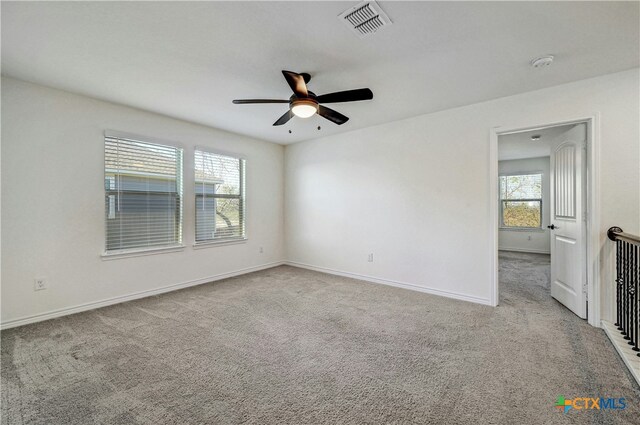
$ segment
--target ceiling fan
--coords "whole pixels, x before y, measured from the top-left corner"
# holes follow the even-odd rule
[[[373,94],[371,90],[367,88],[358,89],[336,92],[317,96],[312,92],[308,90],[306,84],[310,82],[311,76],[307,73],[299,73],[283,70],[282,72],[287,82],[293,91],[293,95],[288,100],[270,99],[245,99],[233,100],[233,104],[252,104],[285,103],[289,103],[289,110],[282,115],[273,125],[278,126],[282,125],[288,122],[294,115],[303,118],[309,118],[317,113],[319,115],[338,125],[344,124],[349,118],[334,110],[321,105],[323,103],[336,103],[356,101],[369,100],[373,98]]]

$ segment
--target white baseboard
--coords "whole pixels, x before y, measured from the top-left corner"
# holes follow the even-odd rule
[[[275,267],[285,264],[285,262],[281,261],[255,266],[202,278],[165,286],[122,296],[118,296],[103,300],[55,310],[35,315],[27,316],[2,322],[0,326],[2,330],[47,320],[94,309],[156,295],[215,281]]]
[[[627,340],[625,340],[620,332],[614,324],[603,320],[602,323],[602,327],[625,364],[639,385],[640,385],[640,357],[637,356],[637,352],[633,351]]]
[[[285,264],[292,266],[330,274],[351,278],[368,282],[387,285],[421,292],[474,303],[486,305],[492,305],[489,299],[448,291],[422,286],[414,284],[369,276],[322,267],[290,261],[286,261]]]
[[[550,251],[533,249],[523,248],[507,248],[509,247],[501,248],[499,246],[499,251],[510,251],[515,252],[532,253],[545,254],[550,255]]]

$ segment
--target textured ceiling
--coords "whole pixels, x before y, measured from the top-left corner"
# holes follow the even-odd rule
[[[639,2],[403,2],[381,1],[380,5],[395,23],[367,39],[358,39],[336,17],[354,2],[2,2],[2,72],[6,75],[284,144],[569,82],[639,66]],[[316,94],[370,86],[375,96],[373,101],[332,106],[352,119],[342,127],[316,117],[306,120],[295,118],[287,125],[273,128],[271,124],[284,112],[286,105],[232,105],[231,99],[252,97],[289,98],[290,91],[281,74],[282,69],[311,73],[310,87]],[[550,69],[532,69],[528,63],[534,56],[551,53],[557,57]]]

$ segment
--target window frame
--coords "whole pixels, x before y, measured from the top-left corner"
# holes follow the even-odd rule
[[[518,231],[544,231],[544,204],[543,200],[544,196],[544,187],[543,183],[544,179],[544,173],[541,171],[522,171],[518,172],[514,172],[500,173],[498,180],[499,208],[499,230]],[[502,176],[503,177],[525,176],[523,175],[540,175],[541,191],[541,198],[506,199],[502,198],[501,181]],[[509,226],[504,223],[504,202],[539,202],[540,208],[540,225],[535,227],[523,226]]]
[[[171,252],[183,251],[185,247],[184,242],[184,170],[185,162],[184,158],[185,152],[184,146],[178,142],[165,140],[156,138],[117,131],[105,130],[102,139],[103,147],[103,170],[102,189],[105,200],[109,194],[105,183],[107,179],[106,158],[106,151],[105,144],[107,139],[117,139],[128,141],[159,145],[165,147],[174,148],[179,154],[179,168],[176,172],[176,192],[178,199],[178,225],[176,230],[178,235],[178,242],[166,245],[136,247],[107,250],[107,230],[108,222],[107,211],[103,211],[104,229],[103,251],[100,257],[104,260],[110,260],[120,258],[143,256]]]
[[[242,217],[241,225],[242,231],[242,236],[236,236],[201,240],[197,240],[197,204],[198,194],[194,191],[194,211],[193,216],[194,222],[193,226],[194,236],[193,248],[195,249],[216,246],[243,243],[248,240],[247,232],[246,199],[246,179],[247,161],[246,156],[233,152],[225,151],[203,146],[195,146],[193,152],[193,184],[194,190],[197,183],[195,158],[198,151],[210,154],[229,157],[240,161],[239,183],[240,187],[238,195],[221,194],[213,198],[230,199],[238,199],[240,212]]]

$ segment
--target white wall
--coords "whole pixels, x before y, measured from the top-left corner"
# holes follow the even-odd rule
[[[414,285],[423,289],[470,296],[481,302],[489,302],[492,278],[490,211],[489,184],[489,151],[490,129],[494,127],[526,127],[599,115],[601,148],[600,157],[601,214],[599,234],[602,248],[598,260],[602,263],[603,291],[607,296],[612,287],[610,263],[611,245],[605,234],[609,226],[618,225],[628,232],[640,234],[640,190],[639,69],[623,72],[404,120],[288,146],[285,153],[285,224],[287,256],[291,262]],[[603,318],[612,317],[608,305],[604,305]],[[375,262],[368,263],[366,255],[375,252]]]
[[[601,209],[599,262],[603,265],[603,294],[611,295],[611,245],[604,233],[613,224],[630,233],[640,234],[640,189],[639,70],[634,70],[404,120],[288,146],[283,160],[283,147],[154,114],[7,78],[2,78],[2,274],[2,324],[17,324],[20,319],[112,299],[181,283],[197,282],[286,260],[297,263],[480,302],[489,302],[492,271],[489,184],[489,133],[492,126],[523,127],[598,115],[600,120]],[[185,251],[107,261],[100,258],[104,247],[103,196],[103,130],[110,129],[180,142],[185,148],[186,170],[190,169],[193,145],[205,145],[247,155],[248,243],[193,250],[193,186],[187,170],[185,184]],[[52,287],[44,291],[33,292],[33,278],[47,276]],[[612,316],[606,304],[603,318]],[[367,254],[374,253],[374,262],[367,262]],[[287,247],[286,256],[283,249],[283,233]],[[283,183],[286,194],[283,212]]]
[[[283,261],[283,146],[256,140],[142,111],[7,78],[2,78],[2,310],[1,321],[5,327],[18,319],[152,290],[175,284],[203,281],[250,268],[277,263]],[[104,151],[103,132],[107,129],[179,142],[185,149],[184,218],[184,244],[184,251],[106,261],[100,258],[104,250]],[[247,243],[194,249],[193,148],[197,144],[246,155],[247,161]],[[34,277],[48,277],[50,289],[34,292]],[[259,253],[259,246],[264,247],[264,254]]]
[[[516,230],[505,228],[499,229],[499,249],[525,252],[550,253],[550,231],[546,227],[550,222],[549,205],[550,207],[549,190],[549,185],[550,157],[541,157],[537,158],[529,158],[525,159],[500,161],[498,166],[499,174],[532,173],[542,172],[542,229],[538,230]]]

